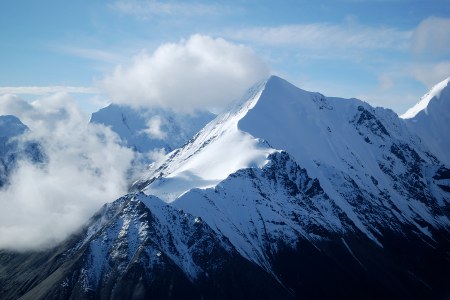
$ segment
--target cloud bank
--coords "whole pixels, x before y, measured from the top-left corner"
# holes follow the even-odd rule
[[[243,45],[234,44],[219,38],[215,39],[204,35],[195,35],[178,43],[170,43],[161,45],[152,54],[142,53],[135,57],[130,66],[118,66],[113,73],[99,82],[99,86],[108,94],[115,103],[139,106],[160,107],[180,112],[191,112],[197,110],[207,110],[216,111],[242,95],[252,84],[268,76],[269,70],[265,63],[249,48]]]
[[[44,164],[36,165],[25,160],[19,161],[18,167],[11,176],[9,186],[0,191],[0,248],[17,250],[38,249],[53,246],[81,227],[103,203],[110,202],[127,192],[127,173],[133,159],[132,151],[119,145],[116,135],[107,128],[99,125],[88,124],[88,120],[73,100],[66,94],[55,94],[29,103],[16,96],[8,95],[0,96],[0,114],[12,114],[17,116],[32,130],[20,138],[21,141],[38,141],[48,159]]]
[[[450,76],[450,60],[445,61],[435,62],[418,63],[413,65],[408,69],[412,76],[419,81],[429,88],[431,88],[438,83],[446,78]]]

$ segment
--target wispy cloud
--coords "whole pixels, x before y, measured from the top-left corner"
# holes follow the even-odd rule
[[[413,40],[413,51],[417,54],[421,54],[437,56],[442,55],[450,55],[450,18],[445,18],[429,17],[421,22],[417,28],[414,33]]]
[[[97,89],[92,87],[62,86],[24,86],[20,87],[0,87],[0,94],[20,94],[41,95],[59,93],[87,94],[96,94],[100,92]]]
[[[413,77],[422,83],[429,88],[433,87],[437,83],[449,77],[450,77],[450,59],[445,61],[434,62],[418,63],[412,64],[406,71],[410,73]]]
[[[68,54],[87,59],[97,61],[109,63],[118,63],[124,59],[121,54],[93,48],[87,48],[72,46],[58,46],[53,47],[58,51]]]
[[[372,27],[359,25],[354,23],[345,24],[312,23],[314,24],[302,24],[286,25],[274,27],[255,27],[227,32],[228,37],[242,41],[248,41],[264,45],[285,47],[294,46],[298,48],[315,49],[347,49],[351,48],[362,49],[408,49],[413,32],[387,27]]]
[[[184,16],[186,17],[203,16],[219,15],[230,11],[229,7],[219,4],[212,3],[204,4],[206,3],[193,2],[189,3],[178,1],[164,2],[153,0],[131,0],[127,1],[121,0],[115,2],[111,7],[117,11],[124,14],[132,15],[139,18],[145,19],[157,16]]]

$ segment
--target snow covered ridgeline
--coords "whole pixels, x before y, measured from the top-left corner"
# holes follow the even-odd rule
[[[449,140],[450,132],[450,77],[436,85],[413,107],[400,117],[404,120],[410,131],[418,135],[420,138],[439,159],[448,166],[450,163],[450,138]]]

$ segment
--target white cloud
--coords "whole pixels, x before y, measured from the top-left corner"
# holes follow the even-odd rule
[[[445,18],[429,17],[421,22],[414,32],[412,48],[414,52],[419,54],[446,55],[450,55],[450,18]]]
[[[187,40],[183,40],[178,43],[163,44],[152,54],[143,53],[135,57],[130,66],[118,66],[113,74],[103,79],[99,84],[111,97],[113,102],[138,106],[154,106],[185,112],[201,109],[213,110],[222,108],[230,102],[241,96],[244,91],[256,82],[268,76],[269,70],[265,63],[248,47],[231,43],[223,39],[199,35],[194,35]]]
[[[450,61],[442,61],[438,62],[417,63],[412,66],[408,70],[413,77],[422,83],[429,88],[431,88],[438,83],[447,78],[450,77]]]
[[[98,93],[97,89],[90,87],[63,86],[24,86],[20,87],[0,87],[0,95],[5,94],[22,94],[41,95],[57,93],[92,94]]]
[[[218,15],[231,10],[228,7],[217,4],[211,4],[197,3],[193,2],[189,3],[178,1],[165,2],[153,0],[128,0],[126,1],[123,0],[117,1],[112,5],[112,8],[121,13],[131,15],[143,19],[151,18],[157,16],[183,16],[192,17],[199,16]]]
[[[67,237],[85,223],[90,216],[104,203],[111,201],[124,194],[127,189],[127,174],[134,156],[131,150],[119,146],[117,136],[105,126],[87,124],[87,116],[82,113],[74,101],[65,93],[39,99],[29,103],[15,96],[8,95],[0,96],[0,114],[14,114],[32,129],[21,140],[26,141],[39,141],[48,159],[44,165],[35,165],[25,161],[20,161],[17,170],[10,176],[11,184],[0,192],[0,248],[20,250],[42,248],[51,246]]]
[[[159,148],[161,149],[155,149],[145,154],[150,161],[159,161],[163,159],[167,153],[166,152],[164,148]]]
[[[274,27],[261,27],[245,28],[240,30],[228,32],[228,36],[238,40],[243,40],[250,41],[264,45],[285,47],[294,46],[297,48],[316,49],[328,49],[331,51],[338,49],[385,49],[389,48],[398,49],[408,49],[412,32],[399,30],[394,28],[384,27],[371,27],[359,25],[355,22],[350,22],[345,24],[336,24],[320,23],[304,24],[286,25]]]
[[[167,133],[163,131],[161,127],[163,124],[163,119],[159,116],[155,116],[148,120],[147,124],[148,128],[143,131],[152,138],[159,139],[164,139],[167,135]]]

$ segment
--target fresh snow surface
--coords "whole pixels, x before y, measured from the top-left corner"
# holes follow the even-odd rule
[[[435,86],[423,97],[421,101],[401,116],[412,133],[418,135],[422,141],[430,150],[434,154],[444,163],[450,167],[450,91],[450,77]]]

